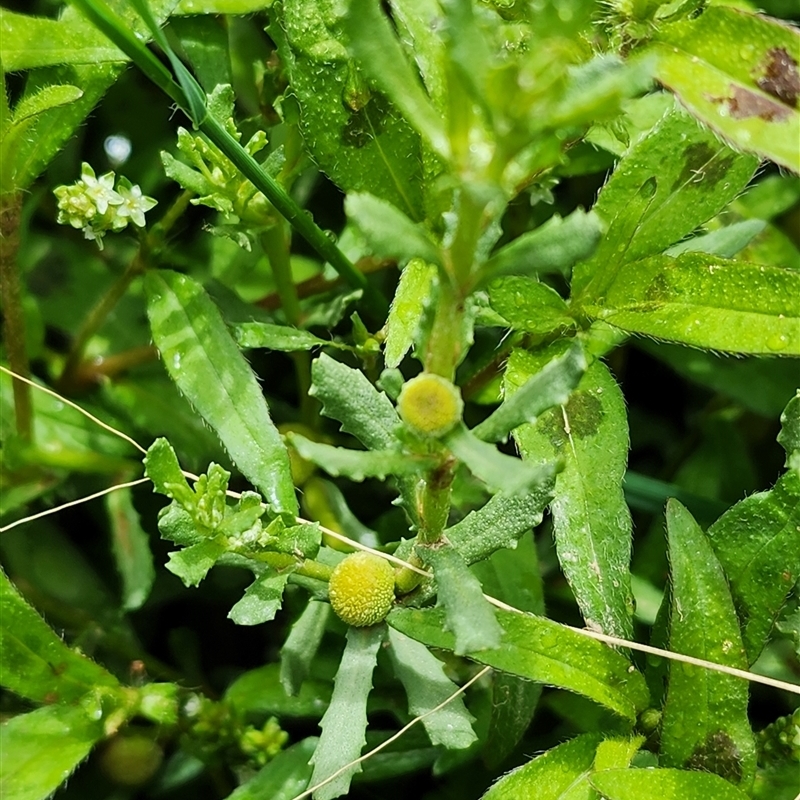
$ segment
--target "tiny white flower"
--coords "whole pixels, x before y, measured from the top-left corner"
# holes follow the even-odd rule
[[[121,197],[122,201],[116,210],[119,217],[125,218],[129,218],[137,227],[145,227],[145,213],[153,208],[158,203],[154,199],[144,195],[138,185],[133,185],[129,188],[121,185],[118,188],[118,192]]]
[[[114,189],[114,173],[110,172],[97,178],[91,166],[84,162],[82,166],[82,170],[80,182],[85,186],[85,193],[95,205],[99,214],[105,214],[109,206],[116,206],[122,204],[123,199]]]
[[[83,229],[83,232],[86,239],[92,241],[96,241],[99,250],[103,250],[103,241],[104,231],[94,229],[90,225],[86,225]]]

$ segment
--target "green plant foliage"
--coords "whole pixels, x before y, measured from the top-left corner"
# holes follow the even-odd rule
[[[791,143],[800,137],[800,114],[797,110],[797,100],[800,89],[800,36],[794,28],[767,17],[745,13],[733,8],[711,8],[694,19],[682,19],[662,27],[656,34],[657,74],[660,81],[673,90],[693,113],[736,146],[772,160],[794,171],[800,171],[800,157]],[[735,50],[729,43],[747,41],[747,45]]]
[[[495,613],[503,631],[502,645],[498,649],[469,653],[476,661],[538,682],[568,688],[593,700],[632,722],[638,710],[643,710],[647,702],[647,691],[641,674],[631,667],[627,659],[609,648],[544,618],[509,613],[501,610]],[[396,609],[388,618],[388,623],[398,630],[431,646],[451,649],[455,648],[455,636],[444,630],[444,613],[439,610]],[[580,664],[587,656],[591,659],[592,673],[582,672]]]
[[[231,338],[217,310],[200,286],[188,278],[174,273],[162,272],[148,276],[148,309],[155,339],[168,372],[204,418],[214,427],[234,460],[262,491],[275,510],[295,513],[297,509],[289,467],[288,455],[270,418],[265,402],[252,373]],[[212,386],[217,387],[213,397],[206,390]]]
[[[747,787],[752,783],[755,767],[755,746],[747,718],[747,685],[739,679],[724,674],[712,674],[684,664],[672,664],[670,671],[661,737],[661,753],[664,766],[686,766],[706,772],[715,772],[733,783]],[[671,568],[671,608],[668,644],[675,651],[708,659],[742,669],[747,664],[734,608],[724,575],[709,543],[692,517],[676,500],[669,500],[667,507],[667,522]]]
[[[768,0],[765,12],[696,0],[340,0],[32,0],[0,10],[0,567],[0,794],[13,800],[121,798],[218,800],[372,798],[627,800],[796,800],[800,598],[800,181],[799,38],[787,0]]]
[[[659,769],[623,770],[615,769],[596,774],[591,778],[591,784],[606,797],[610,800],[634,800],[634,798],[662,798],[666,800],[705,798],[716,800],[741,800],[748,795],[716,776],[700,772]]]
[[[60,704],[43,707],[31,712],[17,716],[0,726],[0,745],[3,755],[0,771],[0,787],[4,796],[22,800],[42,800],[50,795],[73,771],[88,754],[93,746],[103,735],[102,724],[81,707]]]
[[[367,697],[372,687],[372,675],[380,645],[385,635],[385,628],[381,625],[370,628],[348,628],[347,643],[340,664],[330,705],[320,724],[322,731],[319,744],[311,760],[314,766],[311,782],[312,786],[328,778],[360,755],[361,750],[366,742],[365,733],[367,722],[366,707]],[[354,766],[343,772],[315,793],[321,799],[334,798],[347,793],[353,775],[360,771],[360,766]]]
[[[628,449],[628,436],[623,399],[613,377],[602,362],[595,362],[586,373],[566,405],[551,409],[534,425],[521,426],[515,434],[524,459],[564,458],[564,470],[557,476],[551,508],[559,559],[587,619],[607,632],[625,636],[631,631],[632,611],[628,566],[630,554],[630,516],[623,497],[622,484]],[[525,385],[542,367],[542,360],[522,351],[515,351],[505,376],[509,392]]]

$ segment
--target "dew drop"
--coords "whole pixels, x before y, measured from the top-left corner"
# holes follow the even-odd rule
[[[780,351],[785,349],[788,344],[788,337],[784,334],[777,334],[770,337],[767,341],[768,348],[773,351]]]

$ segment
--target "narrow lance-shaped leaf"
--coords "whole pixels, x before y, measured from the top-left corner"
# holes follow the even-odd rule
[[[171,377],[204,418],[217,432],[226,448],[243,473],[265,496],[267,501],[277,511],[296,515],[298,511],[287,452],[271,419],[264,397],[252,371],[228,332],[219,312],[200,285],[183,275],[163,270],[147,274],[145,284],[148,296],[148,311],[154,339]]]
[[[127,610],[135,610],[143,605],[149,594],[155,579],[155,569],[148,534],[142,527],[138,513],[133,504],[130,489],[121,489],[106,496],[106,506],[111,524],[112,550],[118,571],[122,579],[122,607]]]
[[[287,694],[296,696],[309,672],[311,663],[320,645],[331,610],[329,603],[310,600],[304,611],[294,624],[281,650],[280,682]]]
[[[751,495],[732,507],[709,528],[708,537],[725,572],[739,617],[748,663],[754,662],[764,647],[789,593],[800,576],[800,474],[794,469],[782,476],[771,490]]]
[[[119,688],[119,684],[115,677],[98,664],[68,647],[33,608],[20,595],[4,573],[0,569],[0,605],[2,609],[0,616],[0,684],[21,696],[36,702],[75,702],[95,687]]]
[[[499,647],[502,631],[495,617],[494,609],[484,597],[480,583],[457,551],[449,544],[428,547],[417,545],[416,551],[426,564],[432,567],[438,590],[438,602],[445,610],[445,627],[453,633],[455,638],[454,651],[457,655]]]
[[[283,594],[290,574],[289,570],[279,573],[271,570],[267,570],[247,588],[244,596],[233,607],[228,615],[237,625],[255,625],[272,620],[282,604]]]
[[[402,112],[409,123],[416,128],[435,152],[446,159],[450,153],[450,143],[446,134],[443,120],[435,110],[401,48],[387,19],[381,11],[379,3],[373,0],[366,2],[350,2],[345,21],[345,28],[350,40],[350,46],[368,76],[392,101]]]
[[[487,735],[482,745],[481,756],[487,767],[493,770],[500,766],[513,751],[529,727],[542,692],[542,685],[517,676],[497,671],[492,677],[492,711]],[[491,557],[474,565],[472,570],[480,580],[484,592],[520,610],[544,615],[543,584],[533,537],[525,535],[514,550],[504,549],[496,551]]]
[[[572,391],[578,383],[587,367],[586,359],[580,344],[576,342],[566,353],[555,358],[506,398],[499,408],[472,430],[473,434],[483,440],[493,442],[505,440],[510,432],[524,423],[533,423],[540,414],[553,406],[566,404]]]
[[[646,708],[649,701],[647,688],[643,677],[630,663],[627,658],[611,648],[551,620],[531,615],[508,612],[498,608],[494,613],[504,632],[500,648],[468,653],[469,658],[499,670],[545,684],[569,690],[586,697],[633,723],[638,713]],[[455,636],[445,629],[445,612],[441,609],[425,609],[395,608],[387,619],[389,625],[428,646],[454,650]]]
[[[671,662],[661,734],[660,762],[665,766],[686,767],[716,773],[745,789],[751,784],[755,771],[755,746],[747,715],[748,685],[740,679],[702,668]],[[738,623],[725,576],[708,541],[688,511],[674,499],[667,503],[667,523],[671,569],[671,589],[672,603],[669,640],[670,650],[745,670],[747,664]]]
[[[602,189],[593,210],[609,227],[591,259],[576,266],[572,282],[572,298],[600,298],[615,279],[616,273],[628,262],[661,253],[719,212],[745,188],[757,166],[759,160],[733,151],[679,108],[672,108],[648,134],[634,143],[618,164],[609,181]]]
[[[261,348],[284,352],[304,351],[324,346],[342,347],[336,342],[322,339],[306,331],[288,326],[255,321],[236,324],[233,328],[233,333],[237,343],[242,349]]]
[[[756,153],[796,172],[800,172],[800,111],[797,104],[800,91],[800,35],[796,28],[765,16],[727,7],[710,7],[701,14],[663,26],[655,32],[656,73],[660,82],[674,91],[693,114],[739,148]]]
[[[402,682],[407,695],[409,713],[415,717],[426,714],[446,700],[456,691],[457,687],[444,673],[443,664],[422,644],[392,628],[388,628],[389,652],[395,674]],[[423,718],[422,722],[432,743],[451,749],[464,749],[478,739],[472,728],[473,717],[467,710],[461,697],[456,697],[441,709]]]
[[[379,450],[363,451],[337,447],[312,441],[296,433],[289,433],[286,438],[301,457],[318,465],[334,476],[344,475],[354,481],[360,482],[369,477],[384,478],[388,475],[411,475],[420,473],[435,464],[434,460],[390,450]]]
[[[614,769],[595,773],[590,779],[590,784],[608,800],[686,800],[690,798],[703,798],[703,800],[745,800],[750,796],[716,775],[702,772],[672,769],[647,768],[649,769]]]
[[[604,297],[584,304],[585,313],[624,330],[697,347],[738,353],[800,355],[800,271],[772,266],[759,265],[697,253],[685,253],[676,258],[661,255],[626,264],[618,270]]]
[[[605,632],[629,638],[632,630],[632,603],[629,569],[632,525],[622,488],[628,453],[628,429],[623,397],[608,368],[598,360],[588,370],[565,406],[554,408],[542,415],[535,425],[523,425],[514,434],[524,460],[563,459],[565,468],[556,476],[555,495],[551,505],[556,546],[561,566],[572,588],[587,624],[599,626]],[[535,355],[522,351],[513,351],[504,379],[509,394],[525,383],[549,360],[547,353]]]
[[[436,274],[435,266],[417,258],[412,258],[402,271],[396,292],[391,305],[385,328],[386,332],[384,358],[386,367],[391,369],[398,366],[409,349],[413,346],[416,334],[423,318],[426,301],[430,298]]]
[[[495,253],[482,269],[482,280],[487,281],[503,275],[532,275],[553,273],[568,276],[573,266],[578,262],[589,258],[599,242],[604,229],[603,220],[595,213],[578,209],[564,219],[556,215],[536,229],[522,235]]]
[[[312,364],[312,387],[310,394],[322,402],[322,414],[340,422],[343,430],[354,435],[369,449],[388,449],[400,443],[395,433],[401,421],[388,397],[373,386],[363,373],[322,354]]]
[[[437,248],[425,232],[396,207],[386,201],[367,193],[349,193],[345,201],[345,210],[349,219],[363,235],[374,255],[385,257],[393,257],[403,262],[417,257],[434,264],[442,262]]]
[[[368,628],[348,628],[346,646],[338,669],[330,705],[320,724],[322,732],[318,745],[311,759],[314,769],[310,784],[315,785],[324,780],[352,761],[358,758],[366,742],[365,733],[367,722],[366,703],[372,684],[372,674],[376,663],[378,650],[386,632],[385,626],[378,625]],[[360,764],[347,770],[314,793],[314,800],[331,800],[348,792],[353,775],[361,771]]]
[[[552,491],[555,474],[554,469],[551,479],[528,492],[516,495],[496,494],[481,508],[468,514],[464,519],[445,530],[444,534],[469,565],[487,558],[498,549],[516,547],[517,540],[525,533],[541,523],[545,508],[552,497]]]
[[[45,800],[64,782],[89,753],[94,744],[103,736],[102,720],[92,718],[83,707],[61,704],[56,704],[43,707],[29,713],[16,716],[0,726],[0,796],[13,800]]]
[[[546,462],[542,459],[539,463],[527,463],[502,453],[493,446],[477,438],[460,423],[444,440],[446,445],[456,457],[464,463],[473,475],[483,481],[491,490],[511,495],[527,492],[548,483],[556,470],[556,462]]]

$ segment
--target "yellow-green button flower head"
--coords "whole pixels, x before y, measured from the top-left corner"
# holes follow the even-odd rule
[[[374,625],[383,620],[391,609],[394,601],[394,570],[387,560],[368,552],[360,551],[348,555],[333,569],[329,583],[329,599],[334,612],[347,624],[357,627],[365,627]]]
[[[463,408],[463,402],[458,388],[445,378],[431,373],[423,373],[404,384],[398,399],[398,411],[405,423],[419,434],[431,437],[439,437],[451,430],[461,419]]]

